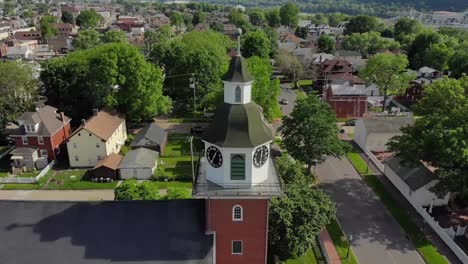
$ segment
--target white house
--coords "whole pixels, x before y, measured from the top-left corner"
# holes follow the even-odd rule
[[[26,59],[28,60],[33,58],[33,51],[28,47],[18,47],[12,46],[14,47],[8,47],[7,49],[7,53],[6,57],[9,59]]]
[[[414,123],[413,117],[403,116],[377,116],[375,117],[370,117],[357,120],[355,124],[355,137],[354,141],[364,150],[380,152],[382,151],[386,151],[387,149],[386,145],[392,137],[396,136],[401,134],[401,128],[410,125]]]
[[[442,206],[447,205],[450,197],[450,193],[440,198],[433,192],[429,190],[439,182],[435,177],[433,172],[430,168],[423,164],[416,166],[412,166],[402,163],[401,159],[395,156],[386,159],[385,162],[384,174],[405,197],[409,200],[411,200],[423,206]]]
[[[156,169],[157,165],[158,152],[144,148],[138,148],[127,153],[121,162],[118,168],[120,171],[120,179],[128,179],[135,178],[141,180],[150,179]]]

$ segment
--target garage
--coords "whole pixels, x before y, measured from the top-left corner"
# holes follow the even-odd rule
[[[156,169],[157,165],[158,152],[144,148],[139,148],[129,152],[123,159],[118,167],[120,172],[120,179],[130,179],[134,178],[142,180],[150,179]]]

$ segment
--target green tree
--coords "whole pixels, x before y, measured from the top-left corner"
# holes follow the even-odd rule
[[[102,38],[102,42],[107,43],[128,43],[125,32],[117,29],[118,30],[110,30],[103,34]]]
[[[427,52],[426,63],[428,65],[429,65],[435,69],[441,71],[448,69],[448,63],[449,59],[453,56],[455,52],[453,48],[449,47],[444,43],[438,43],[430,46]]]
[[[262,107],[264,116],[267,120],[272,121],[277,115],[277,113],[281,113],[277,101],[280,91],[279,80],[275,79],[272,80],[271,78],[273,70],[270,61],[266,58],[262,58],[255,56],[247,59],[248,68],[250,73],[254,78],[254,82],[252,86],[252,100]]]
[[[266,20],[265,13],[261,10],[255,10],[249,13],[249,19],[251,23],[252,24],[256,26],[262,26],[266,24]]]
[[[294,161],[288,157],[284,157],[277,160],[278,164],[278,172],[284,184],[284,196],[280,198],[275,198],[271,200],[269,220],[269,246],[272,252],[278,255],[283,261],[291,256],[299,256],[312,247],[315,243],[315,238],[324,227],[335,217],[336,211],[335,205],[325,193],[315,187],[310,187],[310,180],[306,177],[301,169],[301,165]]]
[[[394,36],[396,40],[402,43],[406,43],[406,44],[410,43],[411,37],[409,40],[408,37],[412,36],[417,35],[422,32],[423,28],[423,26],[419,21],[408,18],[401,18],[395,23],[394,28]]]
[[[114,199],[122,201],[139,200],[160,200],[161,198],[159,194],[159,190],[156,185],[151,182],[146,181],[141,183],[134,179],[130,179],[125,181],[120,185],[114,189]]]
[[[40,28],[42,35],[43,38],[45,39],[49,39],[57,35],[57,28],[56,28],[52,25],[57,22],[57,18],[51,15],[46,15],[42,17],[40,23]]]
[[[346,34],[359,33],[363,33],[367,32],[376,31],[379,25],[379,23],[376,17],[374,17],[366,15],[357,15],[359,16],[352,17],[346,25],[345,35]]]
[[[23,12],[23,16],[27,18],[32,18],[34,15],[31,9],[29,8],[28,8]]]
[[[321,35],[318,41],[318,47],[320,52],[323,52],[332,54],[335,50],[336,42],[334,37],[333,36],[325,35]]]
[[[455,52],[448,62],[449,69],[451,72],[453,77],[458,78],[460,78],[463,74],[468,75],[468,41],[466,42],[465,42],[457,48]]]
[[[308,31],[306,27],[297,27],[295,33],[295,35],[301,38],[306,39],[308,35]]]
[[[167,194],[164,198],[168,200],[181,199],[189,199],[192,197],[191,194],[190,190],[186,189],[188,188],[176,187],[169,187],[167,190]]]
[[[38,14],[42,15],[48,13],[49,8],[48,4],[44,3],[38,3],[36,6]]]
[[[172,13],[171,11],[170,17],[171,25],[172,25],[178,28],[183,26],[184,24],[184,20],[182,14],[179,12],[173,11]]]
[[[80,30],[77,36],[73,41],[72,44],[75,49],[88,49],[93,48],[100,44],[100,41],[99,34],[96,30],[92,29],[87,29],[85,30]]]
[[[101,45],[91,49],[75,51],[66,57],[49,60],[43,64],[43,70],[40,76],[41,80],[47,88],[46,93],[49,103],[56,106],[68,113],[76,121],[87,117],[93,108],[111,107],[126,115],[126,119],[130,122],[139,122],[152,119],[155,115],[167,113],[171,104],[170,99],[162,95],[162,85],[164,78],[161,69],[148,63],[137,48],[127,44],[110,43]]]
[[[17,117],[25,111],[30,109],[33,103],[31,98],[34,98],[37,82],[33,77],[32,69],[26,64],[14,61],[0,62],[0,94],[3,96],[0,96],[0,131],[4,130],[8,122],[12,122],[16,120]]]
[[[299,17],[299,12],[300,12],[299,8],[295,3],[289,2],[288,3],[282,6],[279,11],[281,24],[285,26],[296,27],[298,23]]]
[[[285,50],[280,50],[276,58],[276,61],[279,66],[279,70],[286,76],[293,81],[296,89],[298,88],[298,82],[304,75],[304,67],[302,64],[295,55],[292,54]]]
[[[195,25],[205,23],[206,21],[207,16],[206,13],[200,11],[196,11],[193,16],[192,22],[194,26]]]
[[[256,56],[263,58],[269,58],[271,44],[269,39],[265,32],[261,30],[254,30],[256,31],[251,31],[246,34],[245,35],[242,46],[243,55],[247,58],[249,57]]]
[[[382,112],[385,111],[385,107],[387,100],[389,94],[398,94],[404,92],[409,85],[409,82],[414,79],[415,76],[407,73],[408,60],[405,55],[396,55],[384,53],[376,54],[368,60],[367,65],[361,72],[361,77],[368,82],[376,84],[384,95],[382,110]]]
[[[347,153],[350,148],[348,143],[341,141],[338,137],[338,128],[336,125],[336,118],[335,114],[330,108],[328,104],[320,100],[315,96],[309,96],[303,99],[299,99],[296,103],[290,117],[283,117],[283,123],[280,129],[283,139],[282,145],[292,157],[301,162],[307,164],[307,172],[310,173],[311,166],[315,163],[322,163],[329,156],[340,157]]]
[[[103,20],[102,16],[98,14],[95,10],[91,9],[92,10],[84,10],[80,12],[76,19],[76,23],[82,28],[86,29],[93,28],[97,27],[101,22]]]
[[[273,9],[271,9],[266,12],[266,17],[269,26],[275,28],[281,25],[281,18],[280,16],[279,9],[275,8]]]
[[[464,199],[468,194],[466,190],[468,179],[468,133],[468,98],[466,94],[468,87],[468,77],[459,80],[446,78],[425,86],[424,91],[424,96],[415,106],[415,112],[420,118],[416,119],[414,125],[402,129],[402,135],[394,137],[388,144],[390,150],[395,151],[400,158],[411,164],[419,164],[421,160],[436,168],[435,175],[439,181],[434,189],[438,194],[443,195],[449,191],[460,194]]]
[[[72,13],[68,11],[66,11],[66,10],[62,12],[61,20],[65,23],[75,24],[75,19]]]
[[[385,49],[395,50],[395,49],[399,48],[399,44],[394,41],[382,38],[378,32],[367,32],[365,33],[352,33],[351,35],[347,35],[344,39],[342,43],[343,48],[349,50],[360,51],[361,55],[365,57],[375,54],[379,51]]]
[[[240,10],[235,9],[230,12],[229,17],[230,22],[236,26],[236,27],[241,28],[244,33],[249,31],[250,30],[252,26],[248,20],[245,14],[240,11]]]

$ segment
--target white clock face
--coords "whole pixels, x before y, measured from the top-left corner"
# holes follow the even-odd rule
[[[260,167],[264,165],[268,159],[269,151],[267,146],[262,146],[258,148],[257,148],[253,156],[253,163],[255,167]]]
[[[223,161],[222,155],[219,149],[214,146],[211,146],[207,148],[206,153],[206,157],[210,165],[214,167],[214,168],[218,168],[222,165]]]

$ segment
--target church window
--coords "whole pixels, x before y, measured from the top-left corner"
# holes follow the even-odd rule
[[[233,221],[242,221],[243,219],[243,210],[241,206],[239,205],[237,205],[233,207]]]

